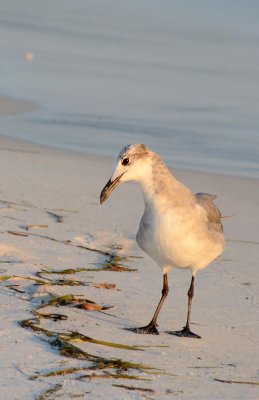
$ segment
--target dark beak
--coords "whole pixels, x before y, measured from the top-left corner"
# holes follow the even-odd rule
[[[109,197],[111,193],[120,182],[120,180],[123,174],[121,174],[121,175],[112,181],[111,180],[111,179],[109,180],[103,189],[100,195],[100,202],[101,204]]]

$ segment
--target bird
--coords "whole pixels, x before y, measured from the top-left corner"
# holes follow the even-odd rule
[[[187,319],[183,329],[175,331],[167,331],[166,333],[182,337],[201,338],[198,334],[192,332],[190,328],[190,320],[196,273],[205,268],[222,254],[225,247],[221,212],[214,203],[216,196],[205,193],[194,194],[190,189],[173,176],[158,154],[150,150],[145,144],[133,144],[123,147],[116,158],[111,177],[100,193],[100,204],[104,203],[116,187],[123,182],[134,181],[138,183],[143,193],[145,207],[136,237],[136,241],[141,249],[156,262],[163,272],[163,284],[161,297],[151,321],[145,326],[130,328],[124,328],[137,333],[159,335],[157,320],[162,306],[169,292],[168,273],[174,268],[191,270],[191,283],[187,294],[188,298]]]

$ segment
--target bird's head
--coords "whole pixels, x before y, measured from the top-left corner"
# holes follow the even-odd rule
[[[128,181],[139,181],[144,178],[147,173],[147,169],[149,168],[149,164],[147,161],[150,154],[150,150],[143,144],[133,144],[122,148],[115,160],[113,171],[111,177],[103,189],[100,195],[100,202],[101,204],[107,199],[118,184]]]

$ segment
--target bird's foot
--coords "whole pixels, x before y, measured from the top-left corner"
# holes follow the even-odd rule
[[[202,337],[190,331],[191,330],[187,327],[184,327],[182,330],[178,331],[167,331],[166,333],[174,335],[181,337],[185,337],[194,338],[200,339]]]
[[[159,333],[157,329],[155,324],[151,323],[150,322],[147,326],[134,328],[124,328],[127,330],[140,334],[146,334],[159,335]]]

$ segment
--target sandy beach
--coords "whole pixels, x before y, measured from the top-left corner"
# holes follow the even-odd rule
[[[1,365],[0,369],[1,399],[166,399],[256,399],[259,395],[258,343],[259,339],[258,298],[259,278],[258,274],[259,188],[257,179],[236,177],[172,169],[175,176],[196,192],[200,191],[217,194],[217,204],[226,217],[224,224],[227,247],[222,257],[198,275],[193,307],[192,321],[196,332],[202,336],[201,340],[177,338],[166,334],[167,330],[180,329],[185,321],[190,273],[172,270],[169,277],[170,293],[159,319],[160,336],[137,335],[122,328],[147,323],[160,296],[162,277],[160,269],[136,246],[135,235],[143,208],[142,194],[134,184],[122,185],[103,206],[99,206],[99,193],[110,176],[113,160],[108,157],[90,156],[70,151],[58,150],[0,136],[1,174],[0,205],[1,230],[0,251],[0,293],[1,303],[0,336]]]
[[[1,175],[0,198],[0,338],[0,400],[32,400],[109,399],[250,400],[259,398],[259,281],[258,266],[259,244],[259,116],[258,112],[259,94],[259,3],[228,1],[165,2],[101,0],[58,0],[51,2],[28,0],[1,3],[0,30],[0,58],[1,78],[0,105],[0,167]],[[135,237],[144,206],[141,192],[135,184],[121,185],[101,207],[99,200],[100,192],[110,177],[114,158],[122,146],[130,143],[144,143],[162,157],[175,176],[195,192],[205,192],[217,195],[216,203],[223,215],[226,249],[221,258],[197,275],[191,320],[194,330],[202,339],[186,339],[168,335],[165,331],[180,330],[186,322],[187,294],[191,278],[190,271],[173,270],[169,275],[169,295],[159,316],[159,336],[138,335],[124,329],[148,324],[161,295],[162,273],[158,266],[137,247]]]

